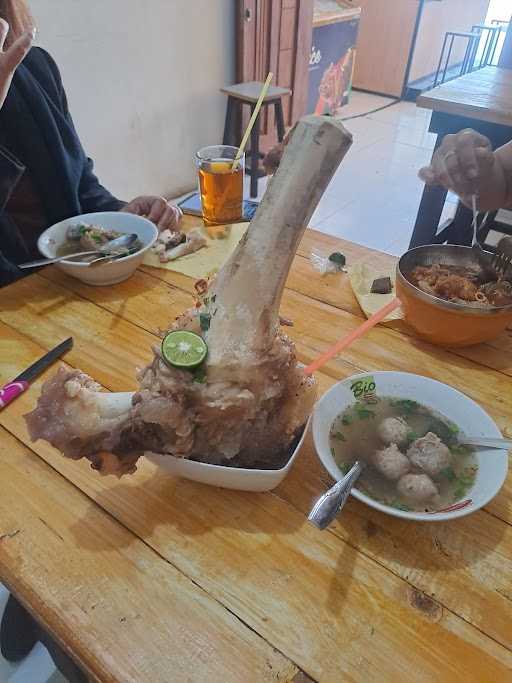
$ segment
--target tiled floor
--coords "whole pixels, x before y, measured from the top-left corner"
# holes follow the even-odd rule
[[[430,112],[416,107],[414,103],[400,102],[385,109],[363,117],[346,121],[345,125],[354,137],[353,146],[334,177],[311,221],[311,225],[321,231],[377,249],[398,255],[404,252],[408,247],[424,184],[417,177],[418,169],[430,161],[436,137],[428,132]],[[384,98],[353,91],[350,103],[343,114],[344,118],[383,106],[390,101]],[[445,215],[453,214],[455,203],[447,204]]]
[[[418,170],[430,160],[436,136],[428,132],[430,112],[416,107],[413,103],[399,102],[383,110],[344,122],[354,138],[353,145],[331,182],[309,224],[320,231],[370,247],[398,255],[402,254],[408,247],[424,184],[417,177]],[[393,100],[365,93],[353,92],[350,103],[343,111],[343,118],[359,115],[389,104]],[[453,215],[456,205],[456,196],[450,195],[443,218]],[[261,198],[267,183],[262,178],[259,189]]]

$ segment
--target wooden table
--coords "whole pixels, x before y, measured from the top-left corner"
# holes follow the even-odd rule
[[[466,128],[472,128],[489,138],[494,149],[512,140],[512,70],[489,66],[482,69],[452,80],[425,93],[418,98],[417,106],[433,110],[429,130],[437,135],[434,153],[446,135],[456,133]],[[410,244],[411,247],[447,240],[441,239],[435,240],[447,194],[445,188],[425,186]],[[470,243],[472,236],[471,224],[473,214],[465,207],[460,204],[454,222],[450,227],[450,242],[465,244]]]
[[[305,520],[312,503],[332,482],[315,456],[310,438],[289,477],[271,494],[252,494],[211,488],[160,473],[144,460],[135,475],[119,480],[100,476],[85,463],[66,460],[44,442],[30,443],[22,417],[35,403],[44,377],[0,414],[0,577],[94,681],[128,683],[294,681],[433,682],[512,681],[512,479],[485,509],[451,523],[416,524],[383,515],[352,499],[331,529],[320,533]],[[167,271],[143,268],[127,281],[109,289],[86,286],[51,267],[0,291],[0,380],[13,377],[54,344],[72,333],[76,344],[63,363],[86,371],[111,391],[135,389],[135,368],[148,362],[158,332],[191,303],[192,280]],[[476,399],[505,430],[512,420],[512,336],[470,349],[451,352],[416,341],[396,324],[375,330],[325,367],[318,379],[322,393],[333,383],[356,372],[379,369],[417,372],[445,381]],[[349,263],[365,259],[375,265],[391,265],[394,258],[308,230],[298,251],[283,299],[282,314],[296,322],[289,330],[302,361],[310,361],[335,340],[360,324],[362,315],[343,274],[320,277],[307,260],[313,246],[345,252]]]

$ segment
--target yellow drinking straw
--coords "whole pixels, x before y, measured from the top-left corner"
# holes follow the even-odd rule
[[[264,98],[270,85],[270,83],[273,77],[273,73],[270,71],[263,86],[259,97],[242,140],[238,151],[234,159],[231,169],[233,173],[236,169],[237,165],[244,152],[244,150],[261,107]]]

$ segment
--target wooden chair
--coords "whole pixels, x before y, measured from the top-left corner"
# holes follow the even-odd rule
[[[282,97],[290,95],[292,90],[285,88],[270,86],[264,99],[261,109],[251,133],[251,147],[247,155],[250,159],[250,165],[246,165],[246,173],[249,173],[251,178],[250,189],[250,198],[255,198],[258,193],[258,180],[260,176],[259,161],[264,155],[259,153],[259,145],[260,129],[259,120],[264,107],[274,106],[278,141],[280,142],[284,139],[285,131],[285,126],[282,102]],[[220,90],[228,96],[223,140],[223,144],[235,146],[239,145],[240,128],[239,123],[244,105],[248,105],[253,112],[264,83],[254,82],[241,83],[225,87]]]

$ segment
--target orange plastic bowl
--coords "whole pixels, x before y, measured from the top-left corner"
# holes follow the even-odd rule
[[[396,289],[397,295],[401,302],[405,321],[419,337],[433,344],[454,347],[465,347],[493,339],[503,332],[512,322],[512,305],[491,307],[480,307],[457,303],[449,302],[424,292],[410,282],[411,273],[416,266],[427,266],[435,264],[446,264],[462,266],[476,266],[471,247],[448,245],[429,245],[412,249],[402,256],[397,267]]]

